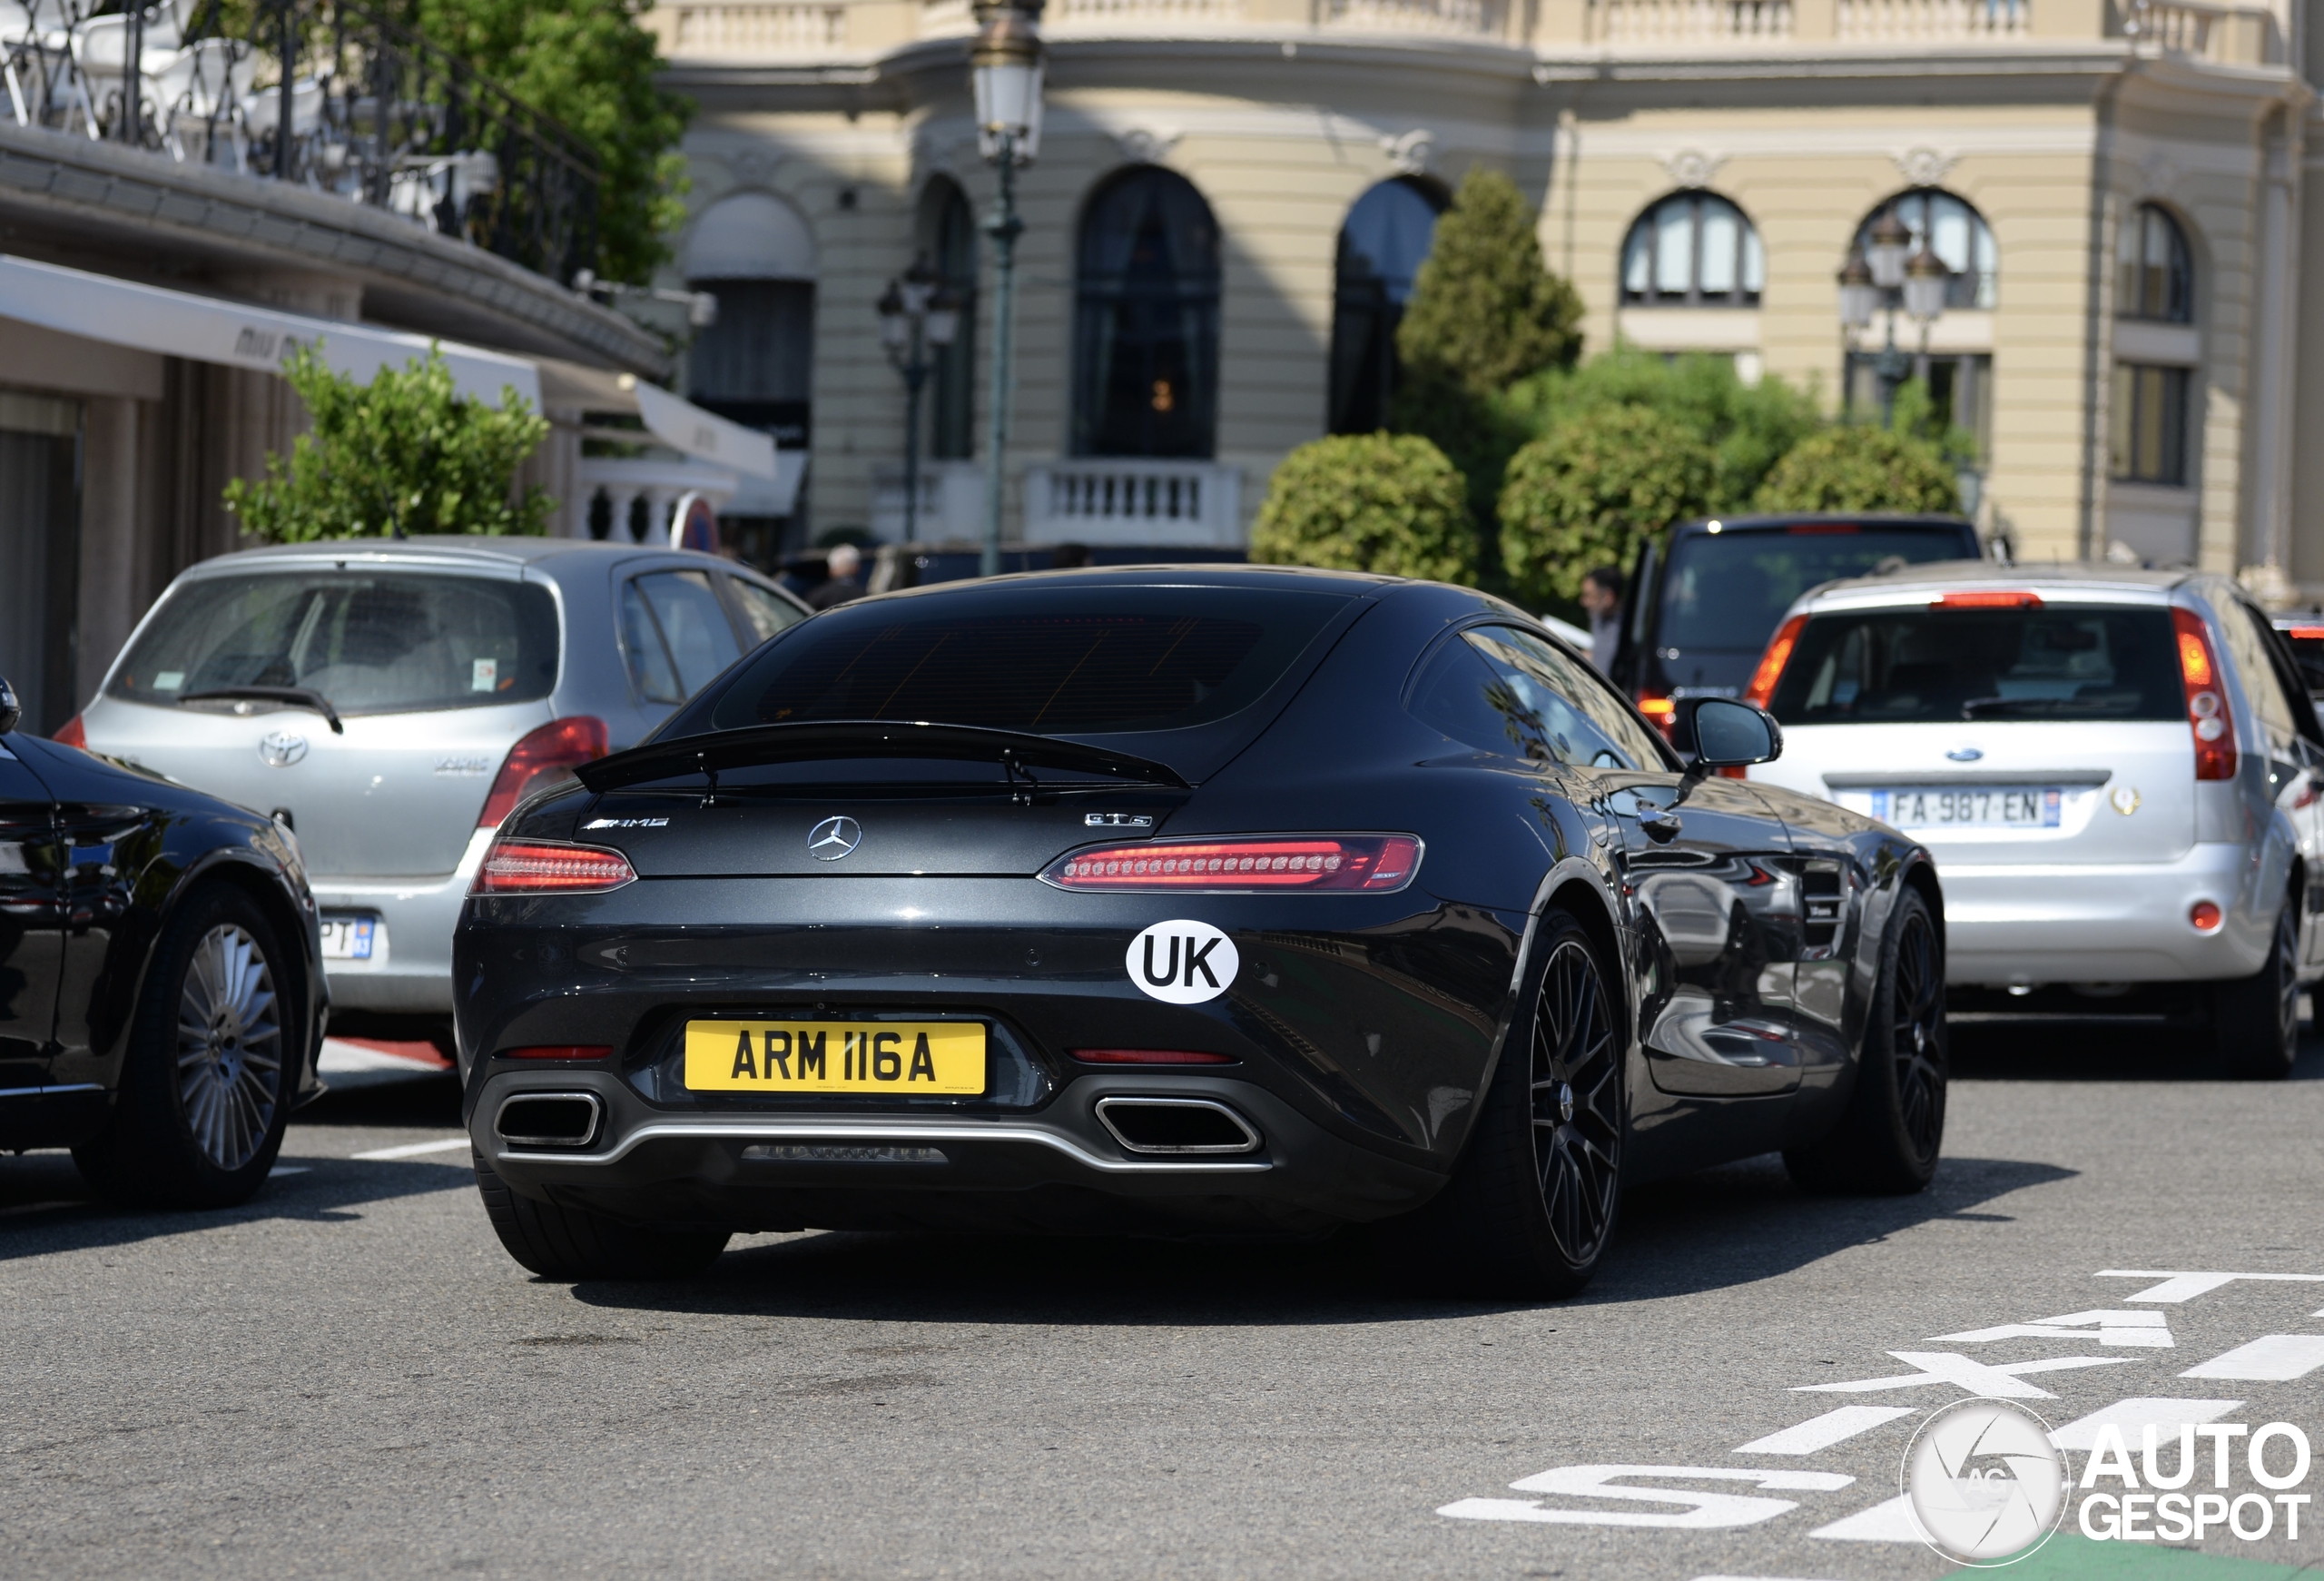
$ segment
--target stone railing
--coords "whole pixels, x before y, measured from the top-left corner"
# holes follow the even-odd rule
[[[1500,0],[1323,0],[1318,19],[1324,27],[1359,33],[1422,33],[1472,37],[1499,37],[1506,25],[1506,9]]]
[[[922,459],[919,467],[919,503],[912,527],[914,539],[923,542],[966,540],[980,538],[986,509],[983,468],[974,461]],[[873,535],[883,541],[901,541],[906,523],[904,468],[901,462],[877,462],[873,468],[873,485],[869,526]]]
[[[1143,32],[1177,33],[1221,25],[1239,25],[1246,20],[1245,0],[1050,0],[1044,12],[1041,25],[1045,32],[1108,32],[1123,29]]]
[[[1837,0],[1837,34],[1841,40],[1851,42],[1929,41],[1983,41],[2023,38],[2030,32],[2032,0]]]
[[[781,0],[773,4],[724,3],[658,5],[648,15],[667,54],[688,56],[732,54],[760,56],[843,50],[849,41],[849,7],[843,4],[801,4],[794,0]]]
[[[1241,544],[1240,469],[1212,461],[1078,459],[1030,466],[1024,474],[1024,538],[1027,542],[1234,546]]]
[[[1590,43],[1617,46],[1726,45],[1790,41],[1793,34],[1792,0],[1590,0],[1587,22]]]
[[[2280,64],[2284,57],[2281,28],[2274,13],[2257,7],[2132,0],[2124,7],[2121,32],[2142,52],[2247,65]]]

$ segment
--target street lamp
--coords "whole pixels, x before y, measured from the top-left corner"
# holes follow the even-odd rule
[[[998,575],[1002,526],[1003,464],[1008,429],[1014,293],[1014,245],[1024,228],[1014,205],[1014,170],[1036,156],[1040,129],[1044,49],[1037,28],[1044,0],[980,0],[975,11],[980,27],[970,53],[972,94],[981,154],[998,171],[998,200],[985,228],[993,242],[996,287],[982,575]]]
[[[1892,205],[1874,222],[1864,248],[1852,252],[1838,275],[1840,316],[1847,343],[1852,349],[1880,307],[1886,306],[1886,345],[1874,358],[1873,368],[1881,386],[1883,425],[1892,420],[1896,390],[1916,371],[1925,379],[1930,327],[1942,314],[1951,271],[1925,242],[1915,253],[1911,232]],[[1898,349],[1896,331],[1899,301],[1904,312],[1920,327],[1920,351],[1916,360]]]
[[[950,345],[957,335],[960,316],[957,301],[941,285],[923,253],[902,277],[891,280],[877,305],[882,345],[889,360],[906,382],[907,397],[904,482],[904,542],[915,542],[919,498],[920,413],[922,390],[935,365],[931,352]]]

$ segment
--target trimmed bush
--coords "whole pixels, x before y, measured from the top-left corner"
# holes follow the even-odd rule
[[[1581,301],[1571,284],[1546,271],[1536,231],[1538,217],[1510,177],[1494,171],[1472,167],[1437,224],[1430,252],[1416,276],[1413,296],[1397,329],[1397,351],[1406,369],[1418,380],[1446,379],[1482,397],[1495,394],[1513,381],[1548,367],[1571,365],[1580,351]]]
[[[1753,500],[1757,510],[1838,512],[1879,510],[1954,512],[1960,505],[1956,477],[1935,447],[1921,440],[1866,424],[1842,424],[1800,440],[1768,473]]]
[[[1359,570],[1467,584],[1476,576],[1477,536],[1467,504],[1465,480],[1435,446],[1421,437],[1384,433],[1329,437],[1295,449],[1276,469],[1252,534],[1250,556],[1256,562]]]
[[[1682,519],[1702,513],[1716,476],[1715,454],[1688,426],[1661,412],[1626,404],[1583,411],[1521,449],[1511,461],[1499,505],[1502,567],[1519,600],[1535,608],[1577,597],[1584,573],[1598,564],[1628,565],[1639,542]]]

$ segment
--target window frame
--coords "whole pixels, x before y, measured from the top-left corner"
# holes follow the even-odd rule
[[[1626,232],[1616,261],[1619,305],[1627,308],[1718,308],[1755,310],[1762,304],[1765,293],[1765,248],[1755,222],[1738,203],[1709,188],[1694,187],[1669,193],[1640,211]],[[1689,206],[1689,284],[1684,293],[1667,293],[1651,283],[1658,216],[1670,205],[1682,203]],[[1712,293],[1703,290],[1705,213],[1714,205],[1731,212],[1738,222],[1733,290]],[[1649,285],[1635,291],[1629,282],[1633,250],[1645,248]],[[1756,252],[1759,286],[1749,287],[1750,261]]]
[[[1073,301],[1070,334],[1068,449],[1076,459],[1210,460],[1217,456],[1225,274],[1223,232],[1210,202],[1189,178],[1163,165],[1137,164],[1118,171],[1092,187],[1075,224]],[[1147,181],[1177,187],[1197,205],[1206,232],[1206,255],[1199,271],[1175,269],[1168,296],[1136,290],[1129,267],[1101,272],[1090,268],[1099,216],[1127,189]],[[1151,410],[1167,411],[1182,402],[1187,409],[1185,446],[1159,443],[1152,422],[1140,422],[1137,444],[1125,448],[1108,432],[1113,413],[1108,400],[1120,343],[1120,316],[1126,308],[1165,305],[1196,324],[1187,336],[1187,390],[1168,391],[1173,407],[1154,406]]]
[[[1851,235],[1851,252],[1859,254],[1866,252],[1871,230],[1884,214],[1895,211],[1913,232],[1913,251],[1926,243],[1933,246],[1935,222],[1931,210],[1938,199],[1960,205],[1971,222],[1967,267],[1955,272],[1948,262],[1945,311],[1993,311],[1998,307],[1999,256],[1998,239],[1980,208],[1958,193],[1938,185],[1911,187],[1893,194],[1869,209]],[[1901,311],[1904,303],[1902,285],[1885,291],[1881,301],[1884,311]],[[1923,224],[1915,230],[1905,216],[1905,205],[1918,202]],[[1978,269],[1978,245],[1981,236],[1993,261],[1990,270]]]
[[[2136,204],[2118,235],[2116,252],[2115,315],[2120,321],[2192,326],[2196,321],[2193,251],[2184,228],[2169,210],[2151,201]],[[2152,254],[2158,232],[2163,240],[2163,303],[2160,311],[2148,311],[2144,283],[2157,265]],[[2125,272],[2136,271],[2139,285],[2134,292],[2125,292]],[[2125,257],[2125,243],[2136,240],[2137,258]],[[2123,304],[2127,294],[2133,298],[2136,305],[2126,310]]]
[[[2118,360],[2114,363],[2109,406],[2109,479],[2114,482],[2161,488],[2192,487],[2191,429],[2194,371],[2182,366]],[[2165,410],[2152,437],[2166,451],[2156,469],[2142,471],[2140,453],[2144,431],[2149,375],[2156,376]]]
[[[683,707],[704,688],[695,687],[670,704],[648,696],[632,662],[624,604],[634,589],[670,675],[676,686],[684,687],[684,672],[651,597],[639,585],[646,577],[691,571],[705,575],[714,602],[728,625],[738,649],[738,660],[774,638],[761,639],[743,625],[730,591],[720,586],[733,575],[719,568],[681,561],[649,564],[625,572],[615,591],[614,624],[616,645],[635,702],[642,708]],[[800,624],[794,620],[785,632]]]
[[[1433,249],[1433,225],[1441,222],[1451,200],[1440,184],[1418,175],[1399,175],[1368,185],[1347,207],[1334,238],[1332,332],[1327,367],[1325,427],[1332,434],[1369,433],[1384,427],[1403,368],[1394,340],[1420,266],[1402,300],[1395,296],[1392,279],[1377,274],[1352,281],[1346,267],[1351,252],[1349,230],[1357,210],[1385,187],[1402,187],[1432,209],[1430,246],[1420,257],[1423,266]],[[1362,418],[1367,411],[1377,420],[1367,423]]]
[[[1483,654],[1466,639],[1470,635],[1497,628],[1513,630],[1541,642],[1570,661],[1583,685],[1594,687],[1630,721],[1655,756],[1631,772],[1679,774],[1685,767],[1658,726],[1647,719],[1626,691],[1598,672],[1584,657],[1576,655],[1551,631],[1501,614],[1475,616],[1444,631],[1424,646],[1413,663],[1398,700],[1405,714],[1427,728],[1437,729],[1450,740],[1462,740],[1443,731],[1415,708],[1422,683],[1450,645],[1460,644],[1482,665],[1491,666]],[[1569,766],[1551,759],[1524,758],[1504,748],[1476,748],[1534,767],[1556,772]]]

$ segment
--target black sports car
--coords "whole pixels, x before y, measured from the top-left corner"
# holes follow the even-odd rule
[[[912,1226],[1296,1234],[1413,1213],[1469,1282],[1553,1294],[1580,1288],[1607,1246],[1623,1183],[1781,1148],[1801,1179],[1840,1190],[1915,1191],[1935,1167],[1946,1098],[1940,889],[1925,850],[1863,816],[1718,773],[1780,750],[1774,722],[1748,704],[1695,699],[1678,722],[1689,767],[1614,689],[1515,608],[1472,590],[1348,573],[1210,567],[1058,572],[935,587],[851,603],[782,633],[708,687],[642,746],[597,761],[507,819],[466,905],[454,951],[459,1042],[480,1186],[494,1225],[517,1260],[549,1278],[680,1273],[706,1265],[734,1230]]]
[[[0,1148],[70,1147],[84,1177],[113,1199],[154,1206],[218,1207],[246,1200],[271,1172],[290,1110],[320,1089],[313,1066],[327,1009],[316,909],[292,839],[269,817],[72,747],[18,732],[15,694],[0,680]]]

